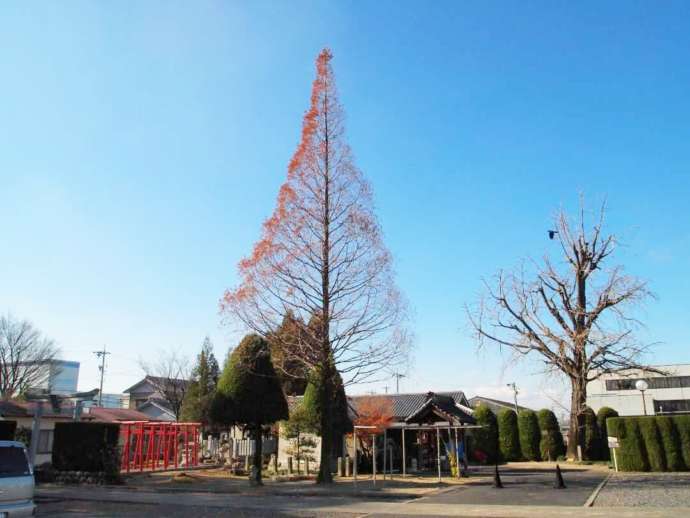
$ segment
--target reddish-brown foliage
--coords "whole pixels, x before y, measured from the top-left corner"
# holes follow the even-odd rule
[[[357,417],[355,420],[355,425],[360,426],[372,426],[376,428],[366,431],[372,433],[382,433],[384,429],[388,428],[392,422],[394,417],[393,403],[391,399],[386,397],[378,397],[372,396],[368,397],[357,398],[357,408],[356,406]]]

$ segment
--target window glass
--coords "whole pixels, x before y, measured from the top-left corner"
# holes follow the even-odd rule
[[[0,477],[11,477],[32,475],[31,473],[26,455],[23,448],[15,447],[0,447]]]

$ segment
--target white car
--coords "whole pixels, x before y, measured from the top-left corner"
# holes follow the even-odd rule
[[[11,441],[0,441],[0,518],[15,518],[35,515],[36,509],[33,501],[34,495],[34,479],[33,472],[26,449],[21,442]]]

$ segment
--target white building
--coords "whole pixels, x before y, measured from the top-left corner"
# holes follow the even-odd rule
[[[30,390],[35,391],[40,390],[48,393],[62,395],[71,394],[77,391],[80,363],[75,361],[49,360],[49,361],[40,362],[42,372],[45,368],[45,375],[41,375],[41,381],[34,386],[30,387]]]
[[[682,413],[690,413],[690,364],[656,365],[654,368],[663,371],[667,375],[633,369],[622,372],[606,374],[587,385],[587,405],[595,411],[604,406],[611,407],[621,415],[643,415],[646,410],[647,415]],[[646,390],[640,391],[637,386],[638,380],[644,380],[648,386]]]

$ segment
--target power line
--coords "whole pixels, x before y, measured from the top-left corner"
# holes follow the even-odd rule
[[[105,366],[105,360],[107,355],[112,353],[106,351],[106,346],[104,345],[102,351],[92,351],[96,356],[101,359],[101,365],[98,367],[100,372],[100,386],[98,400],[98,406],[102,408],[102,399],[103,385]]]

